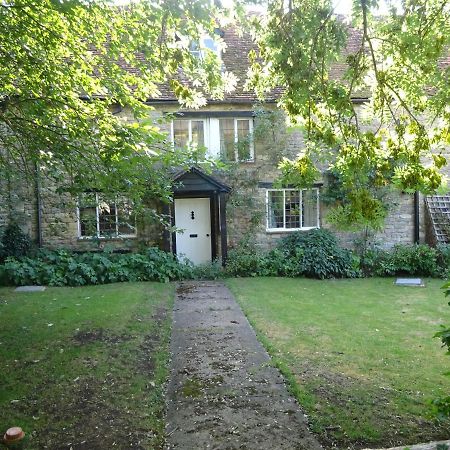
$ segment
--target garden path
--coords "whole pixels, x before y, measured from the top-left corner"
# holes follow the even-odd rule
[[[308,428],[307,419],[289,392],[278,370],[270,366],[270,357],[257,340],[254,332],[233,296],[226,286],[219,282],[182,282],[178,286],[174,310],[174,322],[171,345],[172,358],[170,381],[168,387],[167,434],[166,449],[291,449],[318,450],[323,449]]]

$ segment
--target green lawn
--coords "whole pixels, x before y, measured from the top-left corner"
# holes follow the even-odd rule
[[[369,279],[321,281],[306,279],[260,278],[228,280],[227,281],[264,345],[274,357],[274,361],[286,375],[294,392],[310,419],[313,429],[327,447],[350,448],[407,444],[450,437],[449,423],[437,424],[428,416],[430,399],[450,391],[450,379],[441,374],[448,369],[450,360],[437,339],[431,339],[441,323],[450,323],[450,309],[440,289],[443,282],[439,280],[428,280],[425,288],[399,287],[393,285],[393,279]]]
[[[162,447],[164,428],[164,397],[162,385],[167,376],[168,344],[173,293],[173,285],[155,283],[126,283],[79,288],[48,288],[44,293],[16,293],[10,288],[0,288],[0,356],[2,365],[0,373],[0,432],[11,426],[21,426],[27,434],[23,449],[59,448],[85,448],[90,450],[116,448],[158,448]]]

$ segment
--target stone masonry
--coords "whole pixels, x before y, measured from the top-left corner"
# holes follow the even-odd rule
[[[253,238],[258,245],[265,248],[273,246],[285,233],[267,233],[266,228],[266,190],[263,186],[270,185],[279,175],[277,164],[283,156],[294,158],[304,146],[302,134],[299,128],[286,128],[284,115],[272,103],[268,103],[262,111],[258,106],[254,124],[254,140],[255,158],[253,162],[232,163],[229,170],[212,174],[217,178],[229,185],[232,189],[227,202],[228,238],[230,247],[237,245],[243,237]],[[52,248],[70,248],[78,250],[97,250],[107,244],[122,250],[133,250],[141,246],[162,245],[162,232],[161,228],[144,220],[137,220],[137,238],[100,240],[80,239],[78,235],[77,208],[76,199],[56,193],[55,189],[42,183],[41,190],[41,204],[42,234],[44,246]],[[17,182],[10,184],[3,180],[0,184],[0,228],[12,218],[18,221],[22,227],[33,239],[37,239],[37,212],[36,189],[28,183],[26,187]],[[391,206],[384,229],[374,237],[386,248],[399,243],[413,243],[414,223],[414,199],[412,195],[394,192],[389,202]],[[180,108],[175,102],[157,103],[150,113],[151,118],[158,122],[163,131],[170,133],[170,122],[161,120],[165,114],[177,112]],[[236,102],[228,103],[211,104],[203,108],[206,118],[211,111],[254,111],[256,106],[251,103]],[[423,243],[426,238],[424,198],[420,197],[420,238]],[[337,233],[343,245],[352,246],[358,235],[354,233]],[[320,211],[320,227],[329,228],[326,219],[327,209],[321,202]],[[124,120],[132,122],[134,118],[126,107],[119,114]]]

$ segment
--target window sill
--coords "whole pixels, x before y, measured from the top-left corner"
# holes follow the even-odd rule
[[[266,229],[266,233],[271,234],[281,234],[290,233],[298,231],[306,231],[321,228],[318,226],[313,226],[313,227],[293,228],[279,228],[275,229],[271,228],[272,229]]]
[[[79,241],[90,241],[94,240],[111,241],[122,241],[126,239],[137,239],[138,235],[122,235],[120,236],[109,237],[103,236],[99,237],[85,236],[78,236],[77,239]]]

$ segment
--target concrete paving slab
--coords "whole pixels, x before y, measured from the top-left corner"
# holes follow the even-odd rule
[[[21,286],[16,288],[15,291],[16,292],[41,292],[46,290],[46,287],[44,286],[39,286],[35,285],[37,286]]]
[[[446,444],[450,449],[450,440],[444,440],[446,441],[441,441],[433,442],[422,444],[413,445],[397,447],[393,447],[388,449],[377,449],[380,450],[402,450],[406,449],[411,450],[437,450],[444,449]],[[366,450],[375,450],[373,449],[363,449]]]
[[[270,357],[258,341],[254,332],[230,291],[221,283],[184,282],[179,284],[174,309],[174,322],[171,344],[172,359],[170,381],[168,386],[167,425],[166,449],[252,449],[265,450],[279,449],[322,450],[321,446],[309,430],[307,419],[293,397],[289,394],[283,379],[278,370],[270,365]]]
[[[394,284],[400,286],[407,286],[424,287],[425,285],[422,279],[420,278],[397,278]]]

